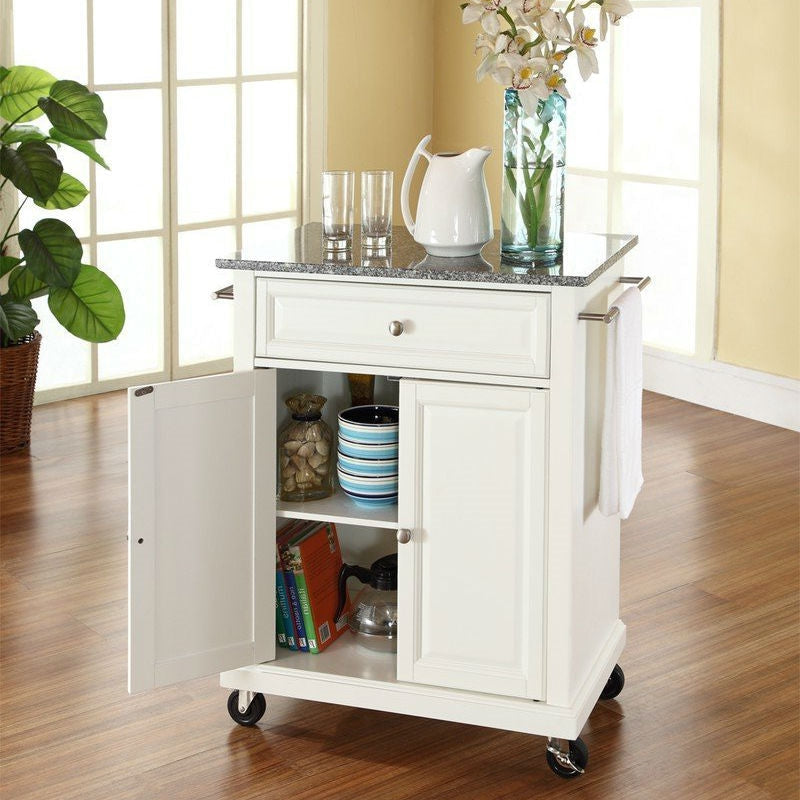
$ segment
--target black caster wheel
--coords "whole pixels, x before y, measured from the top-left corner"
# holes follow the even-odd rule
[[[588,748],[585,743],[580,737],[575,740],[569,742],[570,760],[577,769],[562,762],[557,755],[548,749],[546,753],[546,757],[548,765],[553,772],[560,777],[567,779],[576,778],[582,774],[588,762],[589,755]]]
[[[244,714],[241,713],[238,706],[239,698],[239,690],[234,690],[229,696],[227,703],[227,709],[232,719],[237,723],[243,726],[254,726],[262,717],[266,710],[266,700],[263,694],[259,693],[255,694],[250,704]]]
[[[619,695],[623,688],[625,683],[625,678],[624,673],[620,666],[616,664],[605,686],[600,695],[600,700],[606,700],[615,698]]]

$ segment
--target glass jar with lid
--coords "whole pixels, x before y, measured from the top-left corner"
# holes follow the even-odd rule
[[[280,500],[298,502],[326,498],[334,492],[331,466],[333,461],[332,445],[333,437],[331,429],[322,419],[322,409],[327,400],[324,396],[301,393],[289,397],[285,402],[291,413],[291,420],[281,428],[278,437],[278,479]]]

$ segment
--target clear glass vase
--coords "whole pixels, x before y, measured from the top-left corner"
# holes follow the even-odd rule
[[[505,93],[504,132],[504,173],[502,193],[502,255],[505,260],[549,266],[560,259],[563,247],[565,159],[566,151],[566,101],[555,91],[545,100],[539,100],[535,116],[528,115],[520,101],[517,90],[508,88]]]

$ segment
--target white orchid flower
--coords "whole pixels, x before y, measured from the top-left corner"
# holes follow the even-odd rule
[[[469,0],[462,12],[462,20],[463,24],[468,24],[480,20],[481,25],[486,33],[495,37],[502,27],[498,18],[498,9],[503,5],[502,0]]]
[[[634,11],[629,0],[603,0],[600,11],[600,21],[599,25],[600,37],[603,41],[606,36],[609,22],[613,25],[618,25],[621,18]]]
[[[517,36],[513,36],[510,31],[503,31],[499,33],[496,39],[495,53],[519,53],[531,40],[531,32],[524,28],[517,28]]]
[[[545,38],[551,41],[569,42],[572,35],[572,30],[565,14],[561,12],[549,10],[542,14],[537,23],[538,27]]]
[[[571,43],[577,56],[579,71],[583,80],[587,81],[591,74],[599,72],[598,61],[594,49],[598,43],[595,29],[585,25],[585,18],[582,7],[578,6],[575,10],[573,19],[574,25],[574,32],[571,39]]]
[[[518,13],[525,24],[531,26],[549,11],[554,4],[555,0],[519,0],[517,5],[519,6]]]

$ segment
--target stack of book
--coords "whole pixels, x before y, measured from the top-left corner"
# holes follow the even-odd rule
[[[295,520],[281,527],[276,533],[276,624],[278,645],[294,650],[319,653],[336,640],[347,627],[349,602],[340,618],[334,622],[338,601],[338,575],[343,563],[336,528],[333,523]]]

